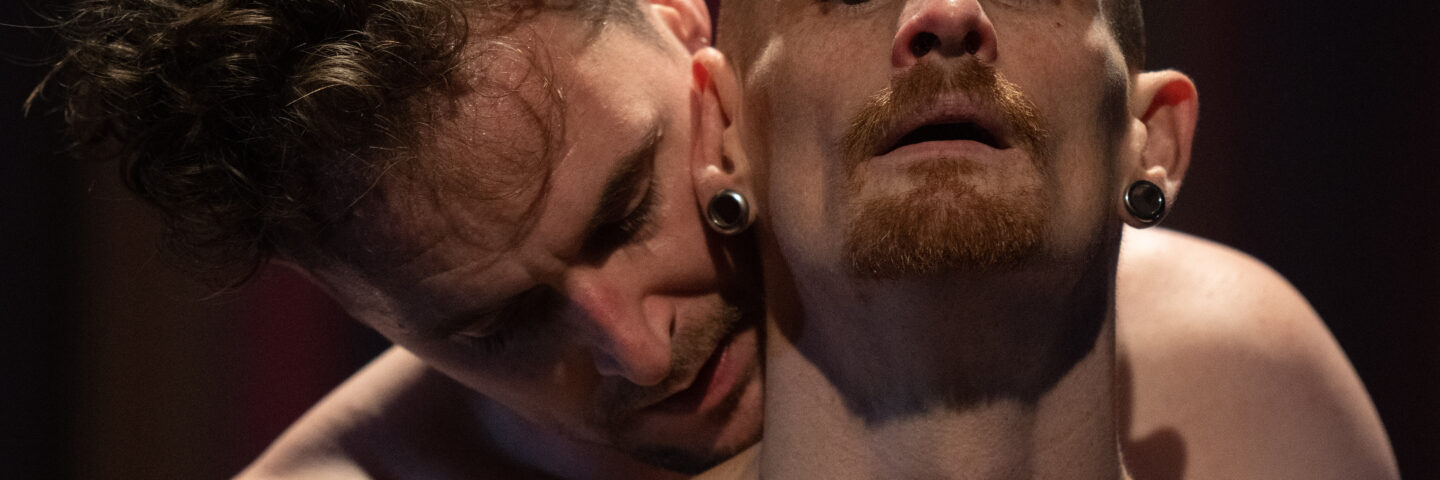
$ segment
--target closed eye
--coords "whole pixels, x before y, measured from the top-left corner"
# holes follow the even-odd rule
[[[659,141],[662,135],[658,127],[653,129],[638,142],[637,147],[618,161],[608,178],[589,221],[589,226],[582,240],[581,254],[588,261],[599,261],[620,247],[644,238],[648,232],[647,226],[651,223],[654,210],[660,200],[655,168]]]
[[[643,240],[651,233],[649,228],[653,222],[655,207],[659,200],[660,192],[655,178],[652,174],[647,185],[646,192],[634,209],[620,219],[604,223],[595,228],[586,242],[585,250],[589,256],[603,256],[627,244]]]
[[[552,316],[556,303],[554,291],[544,286],[538,286],[518,295],[498,311],[478,316],[471,326],[454,333],[453,337],[459,339],[482,354],[498,354],[511,347],[515,339],[521,339],[543,329]]]
[[[495,327],[487,325],[486,328],[474,330],[468,329],[457,332],[455,336],[483,354],[492,354],[504,350],[507,345],[513,329]]]
[[[841,9],[841,12],[846,13],[859,12],[864,10],[870,6],[870,0],[815,0],[816,3],[820,5],[821,11],[828,14],[832,9]]]

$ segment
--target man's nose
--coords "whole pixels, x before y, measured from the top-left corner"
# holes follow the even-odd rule
[[[634,291],[633,285],[604,276],[600,271],[576,272],[565,283],[565,296],[570,300],[573,318],[591,351],[596,368],[602,375],[622,377],[639,386],[651,386],[659,383],[670,375],[671,349],[670,340],[672,316],[664,311],[649,312],[646,308],[643,292]]]
[[[998,56],[996,34],[992,23],[977,0],[913,0],[902,13],[902,22],[892,44],[892,65],[897,69],[908,69],[927,56],[936,56],[941,58],[971,55],[986,63],[993,63]]]

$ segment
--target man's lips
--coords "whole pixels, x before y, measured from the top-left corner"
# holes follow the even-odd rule
[[[999,150],[1007,149],[1012,146],[1010,130],[1000,116],[959,96],[945,96],[926,103],[924,108],[895,122],[877,145],[872,155],[881,156],[908,146],[927,142],[972,141]]]
[[[686,387],[645,408],[646,412],[691,413],[707,407],[717,402],[735,386],[738,366],[738,361],[730,353],[738,335],[752,328],[742,328],[723,339],[706,362],[689,381]]]

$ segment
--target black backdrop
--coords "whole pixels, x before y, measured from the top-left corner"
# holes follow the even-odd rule
[[[1224,242],[1257,256],[1291,279],[1320,312],[1352,360],[1378,406],[1406,478],[1440,478],[1440,354],[1440,222],[1431,205],[1440,180],[1440,39],[1431,26],[1440,16],[1440,4],[1432,2],[1381,2],[1212,0],[1147,2],[1151,67],[1181,69],[1194,77],[1201,92],[1201,121],[1193,165],[1169,226]],[[43,55],[48,41],[43,32],[4,26],[0,35],[0,197],[0,403],[0,465],[18,478],[181,478],[229,476],[256,452],[236,447],[223,438],[240,427],[207,415],[234,406],[235,396],[194,394],[185,390],[215,388],[216,379],[187,370],[160,381],[131,367],[107,374],[104,366],[143,352],[196,342],[193,335],[141,335],[135,344],[119,346],[91,332],[107,328],[81,312],[95,310],[92,264],[93,252],[129,247],[140,260],[141,274],[155,273],[153,249],[145,239],[120,242],[106,233],[129,227],[94,228],[89,204],[97,195],[92,173],[55,154],[54,117],[20,119],[19,102],[44,70],[25,64]],[[136,390],[119,401],[140,426],[168,422],[173,426],[148,432],[207,440],[146,438],[142,432],[118,434],[126,445],[86,443],[110,416],[96,412],[111,382]],[[20,1],[0,2],[0,23],[36,24]],[[202,346],[173,349],[198,366],[236,355],[208,350]],[[167,304],[147,304],[142,308],[183,318],[191,311],[173,305],[201,295],[171,294]],[[217,326],[205,331],[209,343],[219,345],[227,330]],[[124,452],[102,462],[92,459],[106,449]],[[131,272],[117,272],[106,282],[127,283]],[[214,318],[188,324],[225,325]],[[165,446],[145,449],[146,441]],[[195,403],[190,409],[165,408]]]
[[[1184,70],[1196,80],[1201,97],[1201,118],[1193,163],[1169,226],[1225,242],[1262,259],[1289,278],[1317,309],[1350,357],[1380,411],[1406,478],[1440,478],[1440,326],[1440,218],[1433,207],[1440,176],[1440,40],[1432,24],[1440,17],[1440,4],[1429,2],[1256,1],[1252,0],[1147,2],[1151,65]]]

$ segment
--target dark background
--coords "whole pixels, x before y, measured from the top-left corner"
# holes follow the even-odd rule
[[[1432,26],[1440,17],[1440,3],[1214,0],[1147,2],[1151,68],[1180,68],[1195,78],[1201,93],[1201,120],[1192,168],[1168,226],[1221,241],[1256,256],[1287,276],[1311,300],[1352,360],[1382,415],[1405,478],[1440,478],[1440,295],[1440,221],[1431,204],[1440,180],[1440,37]],[[54,115],[22,119],[19,104],[44,70],[35,66],[51,42],[43,31],[0,26],[0,251],[0,400],[0,465],[11,478],[212,478],[233,475],[300,412],[382,346],[374,336],[351,324],[292,275],[271,271],[241,294],[205,299],[210,291],[169,270],[155,250],[155,222],[114,186],[115,166],[77,163],[60,155]],[[36,25],[21,1],[0,2],[0,23]]]

